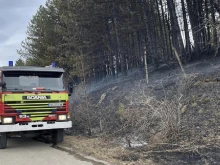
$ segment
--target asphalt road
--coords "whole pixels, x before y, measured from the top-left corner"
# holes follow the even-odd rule
[[[73,155],[67,153],[67,152],[56,149],[52,147],[51,148],[52,144],[48,144],[41,142],[35,141],[30,138],[14,138],[8,140],[8,145],[7,149],[0,150],[0,164],[9,165],[31,165],[29,164],[36,165],[86,165],[90,165],[97,164],[83,160],[79,160]]]

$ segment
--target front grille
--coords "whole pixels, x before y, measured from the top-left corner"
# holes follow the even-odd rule
[[[49,116],[47,115],[52,114],[58,112],[65,112],[66,110],[66,101],[64,100],[54,101],[46,100],[45,101],[41,100],[32,100],[30,101],[11,101],[5,102],[5,112],[6,114],[15,113],[18,115],[22,114],[23,115],[28,115],[32,121],[42,120],[43,118]],[[50,102],[51,103],[63,103],[63,106],[61,107],[49,107]]]

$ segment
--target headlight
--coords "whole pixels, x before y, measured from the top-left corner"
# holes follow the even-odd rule
[[[13,122],[13,118],[11,117],[3,117],[2,119],[2,123],[5,124],[12,124]]]
[[[59,121],[63,121],[67,120],[67,115],[58,115],[58,119]]]

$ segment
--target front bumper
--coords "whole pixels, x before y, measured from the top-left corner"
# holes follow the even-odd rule
[[[19,124],[9,125],[0,125],[0,132],[12,132],[29,131],[34,131],[45,130],[56,129],[60,129],[71,128],[72,126],[72,121],[68,121],[64,122],[56,122],[52,123],[44,122],[34,122],[26,123],[26,125],[22,125],[18,123]]]

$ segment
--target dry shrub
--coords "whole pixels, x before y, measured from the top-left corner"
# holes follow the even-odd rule
[[[158,99],[149,94],[141,94],[136,91],[128,95],[123,96],[120,92],[114,94],[114,96],[107,93],[102,93],[97,96],[94,95],[88,96],[83,88],[79,89],[75,101],[72,108],[73,120],[77,130],[82,129],[84,132],[88,130],[90,134],[96,132],[108,135],[126,135],[128,143],[136,136],[142,137],[145,139],[159,142],[178,141],[181,123],[181,113],[187,109],[187,105],[189,101],[190,90],[194,84],[196,76],[192,75],[188,75],[185,77],[180,77],[173,92],[172,98],[167,96],[162,99]],[[160,92],[166,92],[164,87]],[[114,99],[108,100],[110,96]],[[128,138],[127,138],[129,134],[133,136]]]
[[[105,101],[106,93],[102,93],[100,97],[96,94],[89,94],[89,91],[88,93],[86,87],[84,84],[80,84],[75,90],[75,92],[71,99],[70,110],[72,115],[73,127],[73,129],[72,127],[74,133],[85,133],[91,135],[107,133],[111,133],[118,129],[121,125],[121,121],[118,114],[117,113],[118,110],[117,103],[113,102],[109,103],[102,103]]]
[[[179,81],[175,85],[175,91],[172,91],[173,95],[170,97],[166,96],[166,91],[164,90],[169,90],[164,88],[161,92],[165,92],[165,97],[162,99],[158,99],[155,97],[149,97],[150,94],[141,96],[137,99],[135,99],[139,101],[131,101],[132,103],[131,105],[127,106],[125,111],[123,115],[124,121],[124,125],[131,127],[127,127],[131,133],[137,136],[141,135],[155,143],[170,142],[175,142],[179,139],[181,126],[181,117],[188,107],[190,100],[191,90],[194,86],[197,76],[195,75],[187,75],[185,76],[179,77]]]
[[[179,77],[179,81],[177,83],[178,86],[177,91],[179,96],[182,97],[180,96],[189,97],[191,94],[191,89],[195,86],[195,82],[198,77],[198,75],[192,74],[187,74],[186,77]]]
[[[149,98],[141,103],[141,107],[138,109],[132,107],[128,107],[124,115],[124,119],[126,124],[131,126],[131,128],[130,128],[134,134],[138,135],[142,134],[145,137],[150,138],[155,135],[160,135],[161,142],[162,141],[172,140],[176,140],[178,139],[179,127],[180,123],[179,110],[179,103],[176,101],[167,101],[169,100],[161,101],[157,100],[153,98]]]

